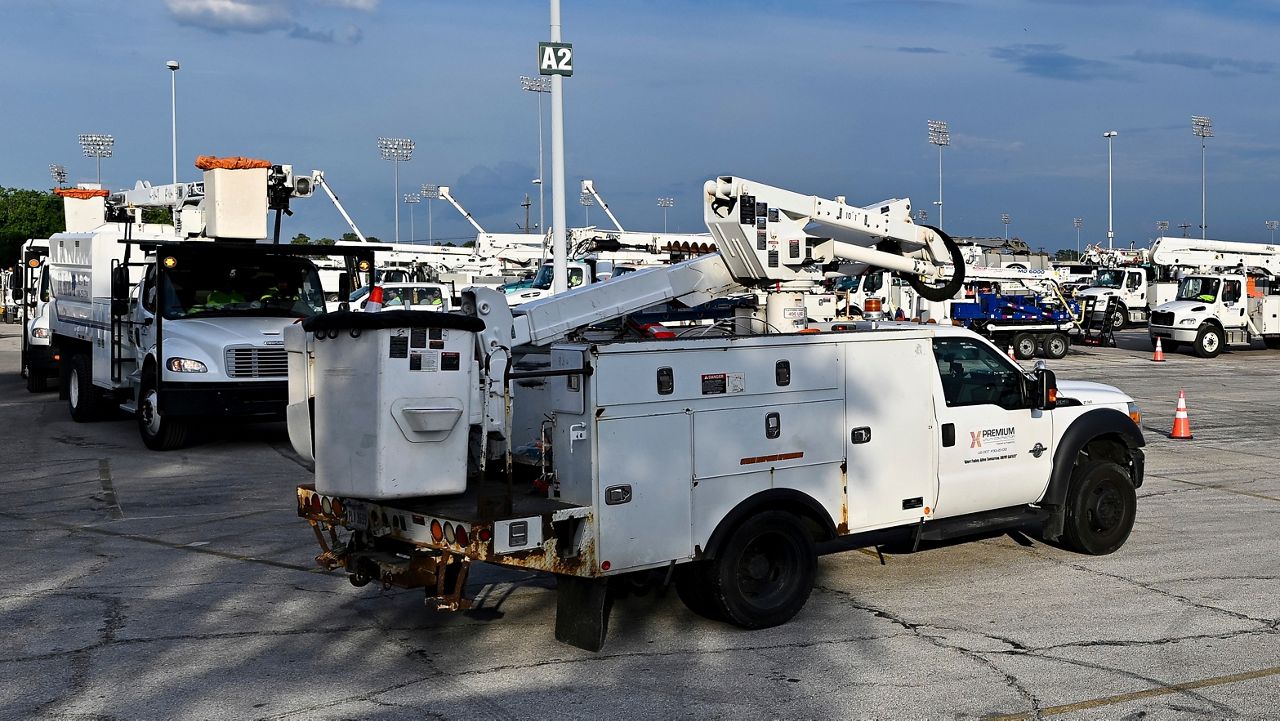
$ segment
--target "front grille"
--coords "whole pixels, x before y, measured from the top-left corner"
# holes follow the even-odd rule
[[[225,357],[228,377],[237,378],[286,377],[288,373],[288,363],[287,352],[282,348],[264,348],[242,347],[226,349]]]
[[[1150,320],[1150,325],[1172,326],[1174,321],[1174,313],[1169,311],[1156,311],[1151,313]]]

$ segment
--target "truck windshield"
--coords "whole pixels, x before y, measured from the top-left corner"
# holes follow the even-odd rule
[[[181,258],[174,267],[164,269],[166,290],[161,305],[163,317],[169,320],[198,317],[256,316],[261,317],[305,317],[325,312],[324,293],[315,266],[305,258],[274,256],[263,256],[250,263],[244,258]]]
[[[1098,270],[1095,276],[1093,284],[1095,287],[1110,288],[1118,288],[1122,287],[1125,275],[1123,270],[1115,269],[1107,269],[1105,270]]]
[[[1176,299],[1193,301],[1212,302],[1216,301],[1220,283],[1219,279],[1193,276],[1184,278],[1180,282]]]
[[[545,264],[540,267],[531,284],[529,287],[533,288],[546,290],[552,288],[553,278],[553,266],[550,264]],[[573,288],[582,285],[583,281],[583,270],[579,267],[571,266],[567,268],[568,278],[568,287]]]

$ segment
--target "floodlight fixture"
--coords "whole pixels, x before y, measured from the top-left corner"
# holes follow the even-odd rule
[[[101,185],[101,159],[112,157],[114,142],[114,138],[111,134],[89,133],[79,134],[79,141],[85,156],[95,158],[97,169],[97,183]]]
[[[65,183],[67,175],[65,167],[60,164],[50,164],[49,168],[51,176],[57,187],[61,188]]]
[[[942,228],[944,219],[943,194],[943,148],[950,145],[949,127],[947,121],[933,120],[927,120],[929,142],[938,147],[938,200],[934,203],[938,208],[938,227]]]
[[[428,241],[430,244],[433,240],[433,213],[432,200],[440,198],[440,186],[437,184],[422,184],[420,190],[420,197],[427,199],[428,209]]]
[[[415,145],[413,139],[384,137],[379,136],[377,142],[377,146],[381,154],[382,159],[392,162],[394,167],[394,193],[393,197],[395,216],[395,240],[399,243],[399,199],[398,166],[400,162],[411,160]]]
[[[1191,115],[1193,134],[1201,139],[1202,181],[1202,206],[1201,237],[1206,239],[1207,229],[1207,198],[1206,175],[1206,139],[1214,136],[1211,118],[1207,116]]]

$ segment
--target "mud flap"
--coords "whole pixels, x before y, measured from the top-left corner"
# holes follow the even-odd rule
[[[586,579],[573,576],[557,575],[557,605],[555,637],[560,642],[592,652],[598,652],[602,648],[607,632],[609,609],[608,586],[607,579]]]

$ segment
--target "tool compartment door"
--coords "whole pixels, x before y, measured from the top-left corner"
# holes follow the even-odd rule
[[[691,557],[691,490],[692,480],[690,418],[684,413],[600,420],[597,425],[597,464],[600,547],[598,558],[601,563],[608,561],[613,571]],[[579,452],[587,452],[586,444],[578,444]]]
[[[845,422],[843,440],[847,455],[848,530],[853,531],[917,521],[925,515],[924,507],[934,507],[938,492],[935,474],[934,423],[929,375],[935,373],[928,339],[911,339],[845,344]]]

